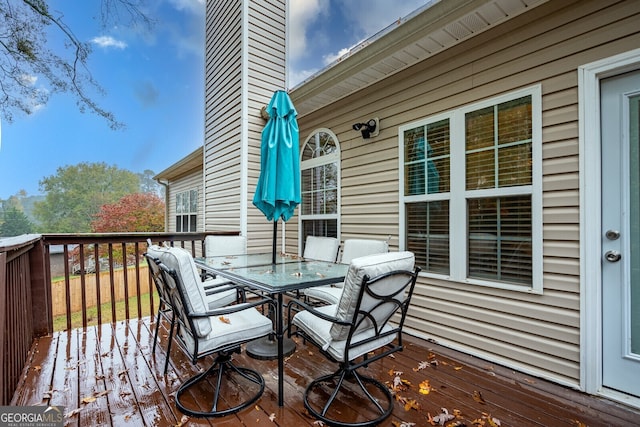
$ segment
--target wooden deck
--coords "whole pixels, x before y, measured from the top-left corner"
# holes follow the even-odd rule
[[[162,368],[165,360],[166,332],[161,328],[161,344],[154,357],[151,353],[154,325],[153,321],[147,318],[58,333],[35,341],[20,385],[13,398],[12,405],[63,405],[67,414],[65,426],[176,426],[180,425],[251,426],[317,426],[304,409],[301,396],[311,378],[333,371],[335,367],[310,346],[298,341],[297,351],[285,362],[285,407],[277,406],[277,365],[275,361],[257,361],[243,354],[237,357],[239,364],[250,365],[263,373],[267,386],[265,392],[255,405],[235,415],[210,420],[184,417],[175,407],[173,395],[181,382],[198,371],[175,345],[168,374],[163,377]],[[502,367],[449,350],[428,342],[407,337],[405,350],[368,367],[369,374],[391,384],[398,371],[405,382],[404,389],[398,390],[396,406],[391,417],[381,425],[390,426],[424,426],[444,409],[458,417],[445,425],[488,426],[608,426],[627,426],[640,425],[640,412],[606,400],[576,392]],[[420,384],[429,394],[420,393]]]

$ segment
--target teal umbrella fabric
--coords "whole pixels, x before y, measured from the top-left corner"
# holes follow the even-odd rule
[[[292,217],[295,209],[300,202],[300,183],[299,148],[298,143],[299,131],[296,119],[297,113],[291,100],[287,93],[282,90],[277,90],[274,94],[267,108],[269,119],[262,132],[261,147],[261,166],[259,178],[253,200],[253,204],[266,216],[267,220],[274,222],[274,227],[279,218],[286,221]]]

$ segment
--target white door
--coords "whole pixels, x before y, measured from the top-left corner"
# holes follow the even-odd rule
[[[604,387],[634,396],[640,397],[640,175],[640,154],[638,133],[640,126],[640,72],[637,71],[601,80],[602,194],[602,277],[603,363],[602,378]]]

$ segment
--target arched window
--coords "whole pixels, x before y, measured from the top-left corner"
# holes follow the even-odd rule
[[[339,238],[340,186],[340,149],[336,135],[328,129],[321,128],[317,130],[308,137],[301,150],[301,184],[302,200],[300,212],[300,246],[302,254],[304,243],[308,235],[334,237]]]

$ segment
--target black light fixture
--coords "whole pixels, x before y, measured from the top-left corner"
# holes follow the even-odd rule
[[[377,136],[379,132],[378,126],[379,120],[378,118],[373,118],[364,123],[356,123],[352,125],[353,129],[361,132],[363,139],[367,139],[373,136]]]

